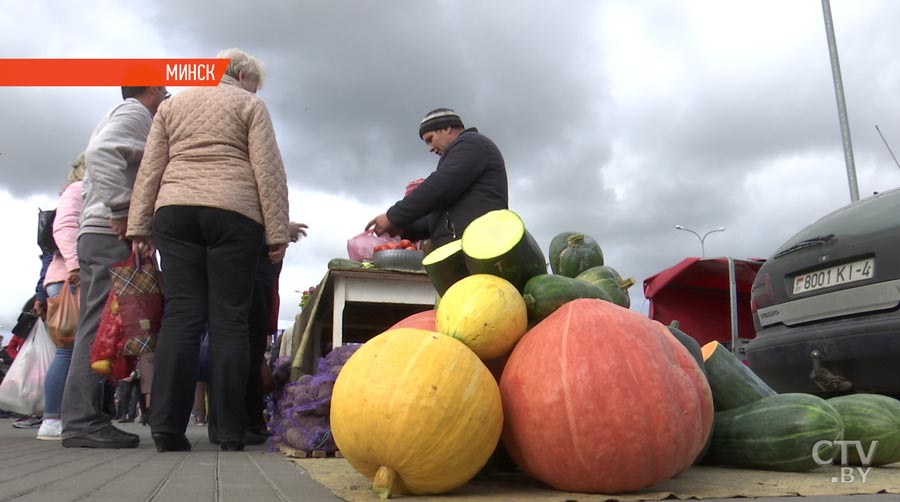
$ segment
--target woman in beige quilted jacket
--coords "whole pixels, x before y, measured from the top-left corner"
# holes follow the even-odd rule
[[[265,78],[259,61],[242,51],[233,48],[217,55],[231,61],[218,87],[193,87],[162,103],[154,119],[131,199],[127,235],[137,253],[160,252],[165,302],[164,316],[157,343],[152,387],[153,403],[150,412],[151,433],[158,451],[187,451],[192,447],[185,435],[192,409],[201,335],[209,324],[209,379],[210,403],[217,418],[217,438],[222,450],[243,450],[246,421],[245,393],[248,370],[248,320],[256,266],[264,241],[268,246],[268,257],[273,263],[282,260],[289,240],[288,189],[283,165],[269,113],[264,103],[255,94]]]

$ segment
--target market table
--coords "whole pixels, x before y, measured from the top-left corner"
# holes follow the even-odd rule
[[[334,268],[329,270],[311,295],[304,310],[297,315],[293,331],[293,351],[292,378],[314,372],[316,362],[324,351],[347,343],[361,343],[378,334],[398,321],[417,312],[433,308],[438,294],[425,273],[386,269]],[[330,347],[324,344],[330,332]]]

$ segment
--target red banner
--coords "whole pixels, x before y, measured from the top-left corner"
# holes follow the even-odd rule
[[[229,59],[192,59],[0,59],[0,86],[217,86],[230,62]]]

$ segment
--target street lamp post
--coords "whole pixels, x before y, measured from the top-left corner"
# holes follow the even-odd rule
[[[706,237],[712,233],[725,231],[727,229],[724,227],[720,227],[716,229],[711,230],[707,232],[702,236],[695,231],[691,229],[685,227],[681,225],[675,225],[675,229],[689,232],[693,234],[700,240],[701,246],[701,257],[705,257],[705,241]]]

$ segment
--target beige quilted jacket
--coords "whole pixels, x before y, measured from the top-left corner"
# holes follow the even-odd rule
[[[288,191],[283,163],[268,110],[259,98],[239,87],[236,80],[226,75],[218,87],[198,87],[187,90],[162,103],[155,116],[135,183],[129,211],[127,236],[151,236],[151,220],[155,211],[162,207],[175,205],[216,207],[237,212],[263,225],[267,244],[287,243],[289,239]]]

